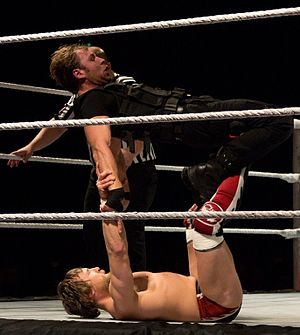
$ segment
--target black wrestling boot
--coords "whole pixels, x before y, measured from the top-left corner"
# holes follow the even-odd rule
[[[232,161],[227,154],[225,154],[222,148],[215,157],[210,159],[207,163],[195,165],[190,167],[186,167],[182,170],[181,177],[183,182],[188,189],[192,192],[194,199],[198,206],[202,206],[206,201],[210,200],[213,195],[222,181],[231,175],[233,175],[241,170],[233,166]]]

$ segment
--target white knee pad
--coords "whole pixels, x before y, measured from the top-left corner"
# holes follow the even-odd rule
[[[195,250],[200,251],[208,251],[213,249],[223,243],[224,239],[223,235],[219,236],[205,235],[197,232],[194,229],[192,238],[193,240],[193,246]]]

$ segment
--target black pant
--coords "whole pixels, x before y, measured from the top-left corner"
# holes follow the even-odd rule
[[[150,161],[140,163],[132,164],[127,171],[130,189],[131,202],[126,211],[148,211],[152,204],[156,191],[158,179],[154,161]],[[97,221],[88,221],[83,223],[83,234],[87,252],[87,267],[99,266],[108,271],[108,260],[102,230],[102,223]],[[146,270],[146,252],[144,222],[140,220],[128,220],[124,221],[128,242],[128,250],[132,271],[141,271]],[[84,206],[84,212],[99,212],[99,202],[100,202],[98,190],[96,186],[96,174],[94,169],[92,169],[85,197]]]
[[[230,163],[233,169],[239,171],[242,167],[251,165],[255,161],[263,157],[289,138],[293,130],[293,118],[288,116],[280,117],[258,117],[232,120],[234,119],[203,121],[189,121],[181,123],[181,131],[180,138],[182,142],[190,146],[201,149],[209,149],[214,153],[222,146],[224,151],[230,159]],[[243,99],[222,100],[208,99],[202,99],[200,97],[187,100],[184,106],[184,113],[194,113],[214,111],[239,110],[274,108],[274,106],[263,102]],[[233,138],[229,135],[242,135]]]

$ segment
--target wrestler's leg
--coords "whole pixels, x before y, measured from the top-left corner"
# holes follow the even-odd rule
[[[244,166],[248,166],[259,159],[263,157],[273,150],[289,138],[293,130],[293,118],[289,116],[284,116],[280,117],[259,117],[242,119],[231,122],[230,130],[233,124],[237,124],[237,134],[242,136],[236,136],[225,144],[216,156],[216,159],[231,176],[235,169],[239,169]],[[222,102],[218,102],[213,106],[217,110],[245,110],[269,108],[274,108],[275,106],[260,101],[243,99],[236,99],[232,100],[226,100]]]
[[[220,218],[199,218],[193,219],[192,223],[194,230],[191,236],[197,263],[198,281],[203,295],[221,306],[233,308],[240,306],[242,297],[242,289],[235,267],[232,255],[223,237],[223,231],[224,219]],[[225,179],[218,188],[216,192],[199,210],[200,212],[215,211],[234,211],[239,207],[244,187],[245,180],[247,176],[247,168],[243,168],[239,174]]]
[[[220,305],[224,307],[232,308],[240,306],[242,302],[243,293],[240,281],[235,266],[232,254],[225,240],[215,248],[207,251],[201,251],[195,250],[198,274],[198,282],[202,293],[208,298]],[[195,234],[199,234],[196,231]]]
[[[221,148],[216,155],[205,164],[201,164],[185,168],[182,173],[182,179],[186,186],[199,196],[199,203],[207,201],[214,192],[222,180],[236,173],[244,166],[248,166],[273,150],[290,137],[293,125],[291,117],[269,117],[267,118],[252,118],[236,121],[238,124],[237,135],[242,134],[230,140],[227,135],[230,135],[231,127],[234,122],[215,122],[216,130],[211,129],[210,132],[217,135],[218,141],[222,141],[222,129],[224,139]],[[215,110],[235,110],[258,109],[274,107],[263,102],[243,99],[236,99],[232,100],[219,101],[208,105],[208,109]],[[202,138],[204,131],[194,132]],[[214,143],[214,141],[210,141],[206,143]]]

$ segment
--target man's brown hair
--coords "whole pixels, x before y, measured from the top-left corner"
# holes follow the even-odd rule
[[[64,279],[58,285],[57,290],[59,297],[62,301],[65,311],[69,314],[77,315],[81,316],[85,318],[94,318],[100,315],[100,311],[95,302],[90,299],[89,297],[92,292],[91,288],[87,281],[79,279],[78,275],[82,270],[82,268],[76,268],[67,272]]]
[[[58,85],[75,94],[77,93],[79,85],[78,80],[74,76],[72,71],[76,68],[82,68],[78,57],[76,53],[77,50],[83,49],[83,50],[88,48],[88,46],[80,44],[70,44],[68,45],[64,45],[58,48],[51,56],[50,68],[50,72],[51,78],[55,80]]]

